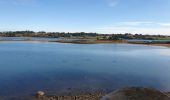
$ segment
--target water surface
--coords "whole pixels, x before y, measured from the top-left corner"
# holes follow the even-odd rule
[[[31,95],[37,91],[42,90],[50,94],[54,94],[64,92],[70,89],[91,89],[95,90],[100,89],[108,89],[113,90],[121,87],[136,86],[142,86],[153,87],[162,90],[166,91],[170,91],[170,48],[157,46],[134,45],[130,44],[68,44],[64,43],[32,42],[0,42],[0,96],[7,97]]]

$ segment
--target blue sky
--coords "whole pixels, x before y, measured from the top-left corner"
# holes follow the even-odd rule
[[[128,32],[132,33],[153,34],[165,34],[170,35],[170,0],[0,0],[0,31],[5,31],[12,30],[10,31],[21,30],[46,31],[53,32],[51,31],[70,32],[77,32],[81,31],[88,32],[111,33],[123,33]]]

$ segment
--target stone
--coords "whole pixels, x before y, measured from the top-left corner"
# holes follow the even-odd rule
[[[45,94],[46,93],[42,91],[38,91],[36,95],[37,95],[38,98],[43,97]]]

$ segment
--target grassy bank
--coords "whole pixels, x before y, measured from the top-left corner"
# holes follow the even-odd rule
[[[153,42],[129,42],[125,40],[60,40],[56,41],[50,41],[53,42],[66,43],[81,44],[116,44],[114,43],[119,44],[119,43],[122,44],[120,43],[134,44],[148,45],[159,46],[163,46],[170,47],[170,42],[157,42],[159,41]]]
[[[157,42],[159,41],[151,42],[144,42],[146,41],[140,42],[142,41],[138,42],[136,41],[130,42],[129,42],[125,40],[92,40],[88,39],[90,40],[0,40],[0,42],[14,42],[18,41],[29,42],[53,42],[66,43],[81,44],[122,44],[122,43],[126,44],[124,43],[129,44],[135,44],[148,45],[159,46],[163,46],[170,47],[170,42]]]
[[[102,44],[103,42],[103,44],[107,43],[105,44],[112,43],[127,43],[127,41],[121,40],[60,40],[56,41],[52,41],[54,42],[67,43],[80,44]]]

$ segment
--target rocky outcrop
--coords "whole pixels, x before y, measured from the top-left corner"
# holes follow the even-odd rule
[[[126,88],[115,91],[103,97],[101,100],[170,100],[170,99],[167,94],[165,94],[157,90],[149,88],[141,88],[134,87],[130,88]]]

